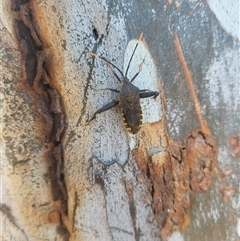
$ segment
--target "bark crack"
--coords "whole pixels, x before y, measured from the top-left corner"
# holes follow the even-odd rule
[[[42,42],[41,41],[34,26],[33,18],[29,0],[12,0],[12,10],[18,12],[18,18],[15,19],[15,29],[22,55],[23,63],[22,67],[23,83],[26,90],[31,92],[34,97],[37,110],[46,123],[43,130],[44,136],[44,144],[48,150],[48,155],[49,175],[52,191],[53,200],[56,201],[57,211],[50,213],[49,220],[53,218],[54,215],[60,217],[59,224],[56,231],[62,236],[64,240],[69,240],[70,235],[65,222],[68,218],[67,193],[64,175],[64,166],[63,149],[61,144],[62,140],[62,136],[65,127],[64,124],[65,117],[61,100],[61,96],[53,84],[53,80],[50,75],[51,71],[48,71],[45,61],[45,54]]]

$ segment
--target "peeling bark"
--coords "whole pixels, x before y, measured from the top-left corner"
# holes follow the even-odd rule
[[[51,78],[47,75],[45,63],[45,54],[40,40],[37,35],[33,22],[32,14],[29,3],[24,1],[17,1],[13,0],[12,5],[12,9],[15,11],[19,11],[19,19],[15,19],[15,28],[17,36],[22,53],[23,64],[22,65],[22,74],[24,82],[23,82],[26,86],[26,91],[28,90],[28,86],[32,87],[31,92],[34,97],[37,109],[39,113],[45,120],[45,124],[43,132],[45,137],[44,140],[48,145],[49,152],[48,156],[49,168],[49,176],[51,184],[53,200],[56,201],[60,200],[60,205],[56,204],[59,209],[58,216],[60,224],[57,228],[57,232],[62,236],[64,240],[69,240],[69,233],[63,221],[63,216],[67,216],[68,211],[67,208],[67,195],[63,172],[64,168],[61,141],[61,136],[64,130],[64,120],[65,118],[62,110],[63,108],[60,99],[60,95],[51,82]]]

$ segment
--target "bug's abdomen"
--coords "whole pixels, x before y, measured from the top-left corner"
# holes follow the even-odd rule
[[[122,112],[124,124],[126,128],[130,133],[135,134],[140,130],[142,123],[142,112],[140,104],[139,91],[139,89],[131,83],[127,81],[123,86],[120,93],[120,101],[122,109]]]
[[[123,121],[126,128],[128,132],[133,133],[131,134],[136,134],[140,129],[142,125],[142,111],[140,107],[139,110],[131,111],[122,111]]]

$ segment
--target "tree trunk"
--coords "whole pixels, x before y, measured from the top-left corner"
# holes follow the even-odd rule
[[[1,43],[2,75],[3,91],[1,95],[2,107],[3,141],[1,147],[2,163],[1,174],[2,178],[1,223],[3,240],[128,240],[219,240],[240,240],[240,199],[239,188],[240,124],[239,39],[239,17],[236,13],[239,6],[229,3],[209,1],[87,1],[50,1],[7,0],[2,3],[1,29],[2,35]],[[123,120],[122,109],[129,107],[121,98],[123,94],[108,90],[96,90],[96,88],[108,88],[120,90],[124,84],[117,82],[125,76],[130,80],[140,71],[132,83],[146,94],[148,90],[160,92],[158,97],[140,99],[144,123],[137,134],[132,134]],[[105,112],[96,115],[96,119],[88,121],[98,109],[115,99],[121,101],[119,105]],[[139,118],[137,104],[125,118]],[[103,56],[114,65],[107,63],[97,56]],[[98,55],[88,55],[89,51]],[[130,67],[125,75],[129,61]],[[130,62],[135,46],[136,50]]]

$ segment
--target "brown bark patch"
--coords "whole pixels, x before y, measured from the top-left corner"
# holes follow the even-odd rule
[[[228,141],[229,148],[230,146],[232,156],[240,156],[240,137],[238,136],[233,136],[229,137],[227,143]]]
[[[184,229],[190,223],[189,213],[189,209],[191,205],[190,200],[191,193],[198,191],[205,191],[209,188],[216,170],[216,155],[215,140],[212,136],[206,135],[200,130],[191,132],[186,140],[184,146],[180,146],[177,142],[170,140],[165,133],[163,120],[155,123],[143,125],[139,135],[139,143],[138,148],[133,151],[138,166],[141,171],[148,186],[148,191],[152,201],[151,205],[155,218],[159,225],[163,240],[173,231]]]
[[[32,12],[28,1],[20,0],[22,1],[12,0],[12,9],[15,11],[19,11],[18,19],[15,19],[15,28],[17,37],[22,54],[22,73],[23,85],[26,89],[26,91],[31,91],[33,97],[35,101],[37,110],[45,123],[44,129],[42,130],[44,137],[44,144],[48,150],[49,177],[51,185],[53,199],[56,203],[55,211],[50,213],[48,218],[49,222],[58,222],[57,232],[61,234],[65,240],[69,240],[69,233],[64,222],[67,222],[68,209],[67,202],[67,192],[63,172],[64,165],[63,152],[61,141],[62,134],[64,130],[64,124],[65,116],[63,110],[63,106],[61,102],[61,96],[53,84],[53,79],[49,74],[47,70],[49,69],[45,61],[46,59],[42,43],[36,32],[33,21]]]

